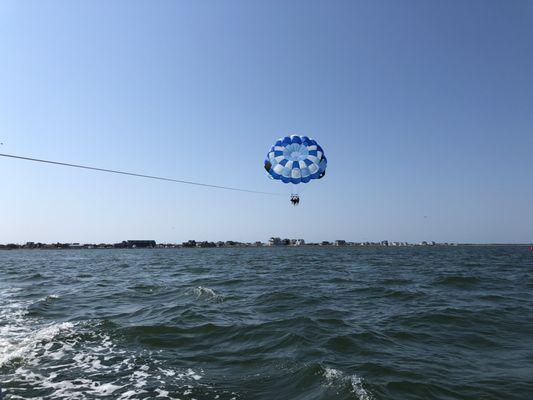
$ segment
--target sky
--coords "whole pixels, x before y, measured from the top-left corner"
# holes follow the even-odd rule
[[[388,0],[350,1],[79,1],[3,0],[0,7],[0,152],[281,194],[276,196],[218,190],[27,162],[0,157],[0,242],[116,242],[129,239],[152,239],[162,242],[213,240],[265,241],[271,236],[317,240],[471,242],[527,243],[533,240],[533,1],[475,0],[466,1]],[[297,208],[289,205],[290,185],[268,179],[262,166],[265,155],[277,138],[290,134],[308,135],[320,142],[329,160],[326,178],[300,186],[301,202]]]

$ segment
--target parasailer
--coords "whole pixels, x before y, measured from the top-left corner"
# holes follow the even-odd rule
[[[279,180],[283,183],[297,185],[301,183],[308,183],[312,180],[316,179],[320,179],[324,177],[327,165],[327,159],[321,146],[313,139],[306,136],[292,135],[278,139],[270,149],[264,162],[264,167],[271,179]],[[293,205],[298,205],[300,200],[299,195],[293,192],[290,200]]]
[[[294,206],[298,205],[300,201],[299,195],[293,194],[292,193],[290,201],[293,205]]]

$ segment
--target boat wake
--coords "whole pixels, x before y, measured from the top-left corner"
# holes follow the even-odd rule
[[[9,400],[50,398],[57,399],[86,399],[104,397],[123,400],[144,398],[191,399],[196,396],[210,394],[210,398],[229,399],[237,396],[213,388],[203,382],[205,374],[201,368],[181,368],[166,364],[153,351],[137,348],[133,349],[121,342],[120,338],[106,322],[95,321],[48,323],[28,316],[28,309],[33,303],[29,301],[16,301],[12,298],[18,291],[12,290],[3,292],[2,299],[4,303],[0,310],[0,383]]]

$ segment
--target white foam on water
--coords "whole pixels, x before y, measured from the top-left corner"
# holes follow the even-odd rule
[[[111,394],[117,390],[121,388],[125,386],[121,385],[115,385],[111,383],[103,383],[105,384],[97,385],[92,385],[93,389],[90,392],[95,395],[100,396],[106,396]]]
[[[185,378],[191,378],[195,380],[196,381],[200,380],[203,377],[191,369],[189,368],[188,370],[183,373],[178,374],[178,377],[182,379]]]
[[[217,293],[216,293],[213,289],[205,287],[199,286],[195,288],[194,287],[193,291],[197,298],[203,298],[208,300],[217,301],[221,301],[224,299],[223,296]]]
[[[345,375],[340,371],[333,368],[325,368],[323,374],[326,379],[328,383],[332,383],[336,380],[338,379],[342,379]]]
[[[50,302],[54,300],[56,300],[60,298],[60,296],[55,294],[51,294],[44,297],[43,297],[36,302],[39,303],[43,303]]]
[[[333,368],[325,367],[322,374],[326,381],[326,385],[328,386],[349,385],[350,389],[356,396],[357,400],[371,400],[374,398],[363,388],[363,379],[355,374],[350,376],[343,373],[343,372]]]
[[[133,372],[132,377],[130,380],[132,380],[135,387],[137,388],[141,388],[147,384],[147,379],[150,375],[142,371],[137,371]]]
[[[175,376],[176,374],[176,372],[174,370],[168,369],[159,368],[157,369],[165,375],[168,376]]]
[[[155,397],[168,397],[169,393],[168,391],[158,388],[157,389],[156,387],[155,392],[157,392],[157,396]]]
[[[354,374],[351,378],[351,382],[352,388],[354,392],[357,396],[359,400],[372,400],[372,396],[365,390],[363,386],[363,379]]]
[[[33,327],[28,325],[25,316],[27,306],[32,302],[18,302],[12,301],[0,310],[0,319],[4,322],[0,328],[0,368],[14,359],[26,359],[30,362],[35,360],[35,353],[39,347],[43,349],[45,354],[52,354],[52,342],[57,335],[61,332],[71,330],[74,324],[66,322]],[[57,354],[56,360],[61,358],[62,354]]]
[[[147,386],[158,386],[158,396],[173,399],[167,395],[174,390],[192,389],[189,383],[193,384],[203,378],[203,370],[177,369],[167,366],[152,356],[151,352],[140,350],[136,351],[123,349],[107,334],[100,329],[98,322],[89,321],[76,323],[64,322],[51,322],[29,317],[26,311],[33,301],[17,301],[16,296],[20,291],[11,289],[0,292],[0,366],[8,372],[0,377],[0,382],[10,384],[8,399],[40,399],[44,398],[82,400],[98,397],[109,397],[127,400],[148,396]],[[28,394],[32,391],[38,394],[33,397]]]

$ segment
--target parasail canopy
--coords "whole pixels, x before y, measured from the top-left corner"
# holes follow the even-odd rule
[[[290,183],[294,184],[307,183],[314,179],[319,179],[324,176],[327,165],[327,160],[321,146],[313,139],[306,136],[291,135],[278,139],[269,151],[265,160],[264,167],[272,179],[280,180],[284,183]]]

